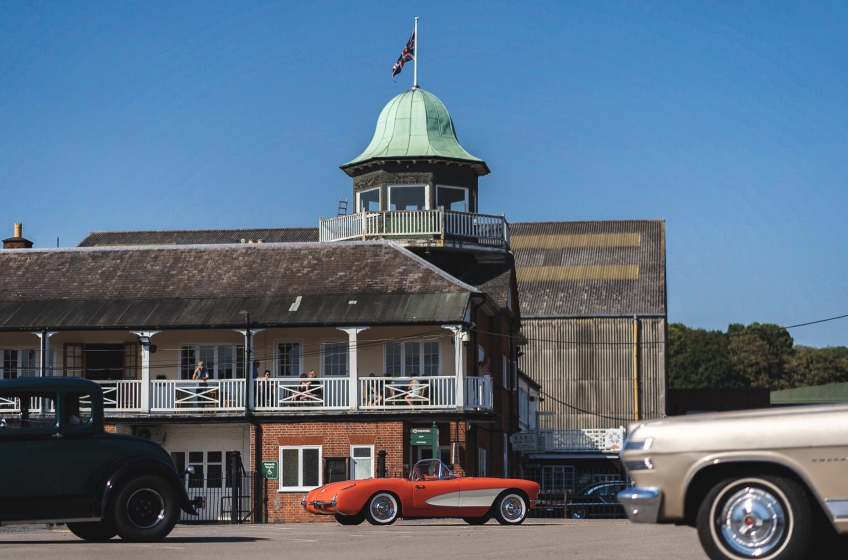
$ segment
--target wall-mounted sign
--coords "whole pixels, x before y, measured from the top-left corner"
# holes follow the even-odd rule
[[[438,430],[433,428],[410,428],[410,444],[414,446],[432,446],[436,444],[438,436]]]
[[[512,434],[510,437],[510,442],[514,451],[535,452],[544,450],[544,436],[541,434],[533,432],[535,433],[524,433]]]
[[[274,460],[269,461],[262,461],[261,466],[262,472],[265,478],[271,480],[277,480],[279,476],[279,466],[278,461]]]

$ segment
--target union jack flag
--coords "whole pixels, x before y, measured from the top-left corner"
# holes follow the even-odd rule
[[[415,43],[415,33],[413,30],[413,33],[397,61],[394,65],[392,73],[393,82],[395,76],[401,72],[405,62],[414,61],[415,57],[415,51],[414,47]]]

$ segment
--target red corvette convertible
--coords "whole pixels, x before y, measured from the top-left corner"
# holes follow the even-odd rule
[[[334,515],[336,520],[343,525],[357,525],[366,520],[375,525],[388,525],[400,518],[461,518],[471,525],[483,524],[492,518],[505,525],[517,525],[523,523],[529,509],[538,502],[539,484],[527,480],[480,477],[458,478],[437,458],[417,462],[408,478],[370,479],[332,483],[311,491],[303,497],[302,504],[307,511],[317,514]]]

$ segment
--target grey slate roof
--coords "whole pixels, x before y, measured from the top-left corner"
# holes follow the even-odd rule
[[[78,244],[78,247],[134,246],[216,244],[246,243],[251,240],[266,243],[319,242],[318,228],[269,228],[265,229],[196,230],[131,231],[92,232]]]
[[[515,255],[521,313],[524,318],[549,316],[558,317],[644,314],[666,315],[666,267],[664,222],[656,220],[629,221],[541,222],[511,224],[511,247]]]
[[[251,324],[258,327],[308,325],[355,325],[413,323],[454,323],[462,320],[471,294],[478,290],[456,279],[393,243],[377,241],[339,244],[314,243],[123,248],[99,248],[12,250],[0,251],[0,330],[239,327],[245,323],[240,311],[250,311]]]

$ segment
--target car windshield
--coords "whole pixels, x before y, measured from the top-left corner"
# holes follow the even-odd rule
[[[416,481],[419,480],[445,479],[454,478],[455,476],[450,469],[445,466],[439,459],[426,459],[415,464],[410,474],[410,480]]]

